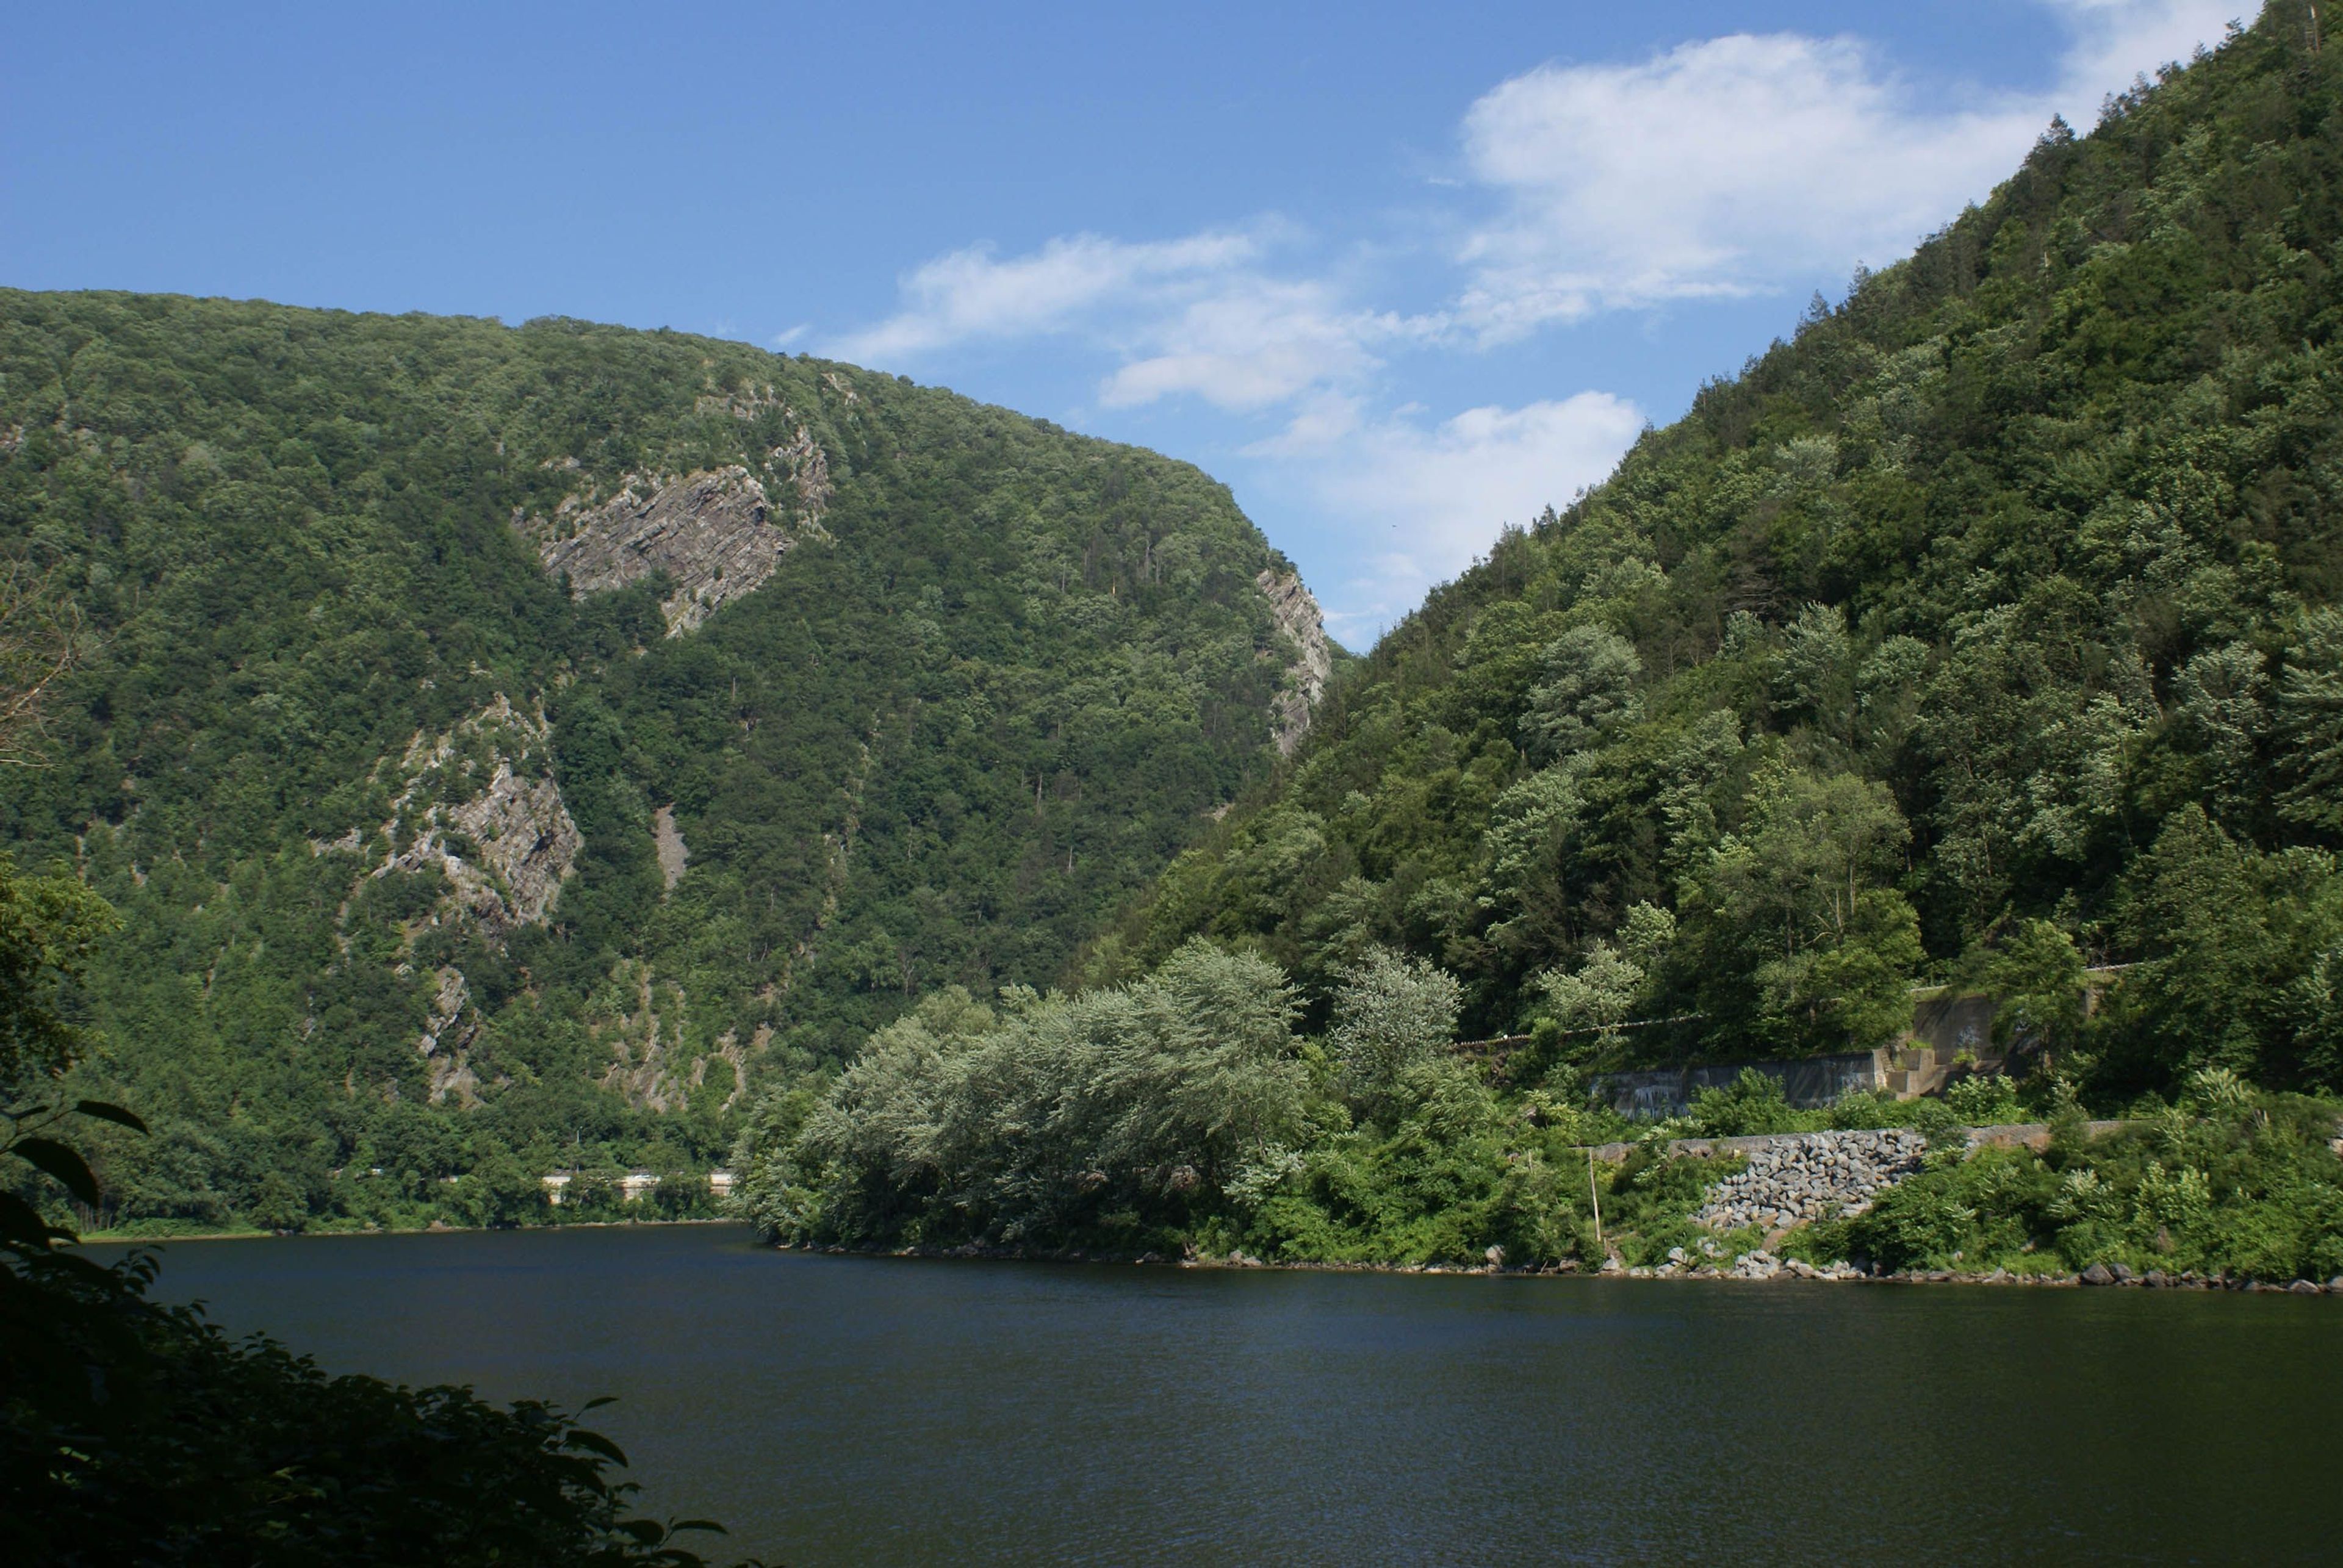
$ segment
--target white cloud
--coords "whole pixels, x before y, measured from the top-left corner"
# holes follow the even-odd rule
[[[1466,225],[1466,238],[1415,280],[1422,297],[1446,303],[1414,314],[1378,307],[1363,263],[1372,235],[1335,255],[1272,218],[1148,242],[1078,233],[1008,257],[980,245],[941,255],[903,276],[897,313],[823,349],[872,365],[929,360],[970,342],[1051,339],[1097,359],[1096,409],[1119,410],[1183,397],[1279,431],[1243,448],[1266,483],[1348,535],[1358,575],[1318,585],[1336,626],[1372,632],[1403,614],[1431,582],[1457,573],[1507,520],[1520,522],[1606,476],[1644,422],[1634,406],[1602,391],[1435,419],[1388,396],[1389,363],[1404,352],[1481,347],[1602,311],[1779,290],[1896,258],[2009,173],[2055,111],[2087,129],[2105,94],[2219,35],[2242,0],[2039,0],[2057,15],[2069,40],[2049,88],[1933,102],[1861,40],[1784,35],[1712,37],[1634,62],[1539,67],[1494,86],[1463,118],[1457,177],[1435,176],[1440,213]]]
[[[2050,92],[1998,95],[1955,110],[1931,109],[1865,45],[1852,38],[1738,35],[1684,45],[1641,63],[1541,67],[1502,84],[1472,106],[1463,126],[1466,167],[1502,206],[1462,247],[1470,276],[1457,314],[1488,341],[1605,309],[1767,290],[1794,279],[1894,258],[2006,176],[2056,111],[2089,125],[2101,95],[2221,34],[2233,0],[2045,0],[2065,15],[2074,40]]]
[[[2217,46],[2231,20],[2248,21],[2259,11],[2259,0],[2045,0],[2054,9],[2064,13],[2075,37],[2062,68],[2058,108],[2081,130],[2094,123],[2102,95],[2127,86],[2137,74],[2152,73],[2165,63],[2188,60],[2198,46]]]
[[[1354,384],[1382,364],[1370,345],[1425,334],[1427,324],[1391,315],[1344,308],[1334,287],[1326,282],[1249,276],[1236,279],[1161,318],[1134,323],[1126,335],[1137,355],[1109,377],[1100,391],[1103,404],[1123,407],[1179,393],[1192,393],[1222,408],[1244,411],[1275,407],[1324,387]]]
[[[975,339],[1028,336],[1063,330],[1094,311],[1170,292],[1174,294],[1230,272],[1254,259],[1262,244],[1253,235],[1217,230],[1163,242],[1129,243],[1089,234],[1054,238],[1031,255],[1000,261],[985,245],[952,252],[924,264],[901,279],[907,307],[881,323],[830,346],[831,353],[870,364],[896,359]]]
[[[1330,616],[1340,634],[1374,633],[1413,607],[1432,584],[1461,572],[1506,523],[1528,524],[1544,508],[1605,477],[1644,426],[1644,413],[1633,404],[1605,392],[1583,392],[1564,399],[1535,402],[1517,408],[1477,407],[1433,426],[1406,412],[1383,419],[1329,425],[1315,442],[1295,442],[1293,431],[1251,452],[1288,458],[1302,465],[1304,485],[1321,506],[1355,520],[1360,574],[1321,589],[1343,608]]]
[[[1865,46],[1847,39],[1736,35],[1686,45],[1641,65],[1542,68],[1505,83],[1473,105],[1463,127],[1468,165],[1482,183],[1503,196],[1507,210],[1464,247],[1474,274],[1462,302],[1465,318],[1493,337],[1604,308],[1747,291],[1862,255],[1896,253],[2007,167],[2040,125],[2030,109],[1928,117],[1909,113]]]
[[[1359,382],[1383,366],[1374,345],[1437,333],[1438,321],[1365,310],[1345,304],[1342,288],[1327,278],[1278,276],[1265,263],[1285,230],[1266,222],[1250,232],[1215,231],[1160,242],[1129,243],[1087,235],[1052,240],[1032,254],[1004,258],[980,246],[925,263],[902,281],[907,307],[883,322],[826,347],[841,357],[881,365],[981,340],[1074,334],[1118,362],[1097,387],[1102,407],[1130,407],[1183,394],[1232,412],[1256,412]]]

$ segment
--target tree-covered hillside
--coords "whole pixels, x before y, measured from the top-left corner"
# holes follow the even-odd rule
[[[753,1082],[841,1054],[925,987],[1051,981],[1083,938],[1268,768],[1273,728],[1324,671],[1307,596],[1264,593],[1288,569],[1215,483],[1188,467],[870,372],[659,331],[343,314],[177,297],[0,293],[0,534],[80,615],[83,659],[47,693],[47,767],[0,769],[0,837],[27,869],[69,866],[124,917],[77,1003],[105,1044],[99,1074],[147,1115],[156,1136],[116,1151],[108,1186],[124,1215],[264,1221],[516,1212],[554,1166],[702,1168],[729,1140],[729,1112]]]
[[[1544,1051],[1581,1067],[1835,1050],[1883,1042],[1908,1022],[1915,978],[1976,977],[2068,1032],[2081,961],[2129,964],[2088,1043],[2107,1089],[2154,1087],[2210,1064],[2283,1086],[2343,1085],[2343,57],[2324,56],[2300,4],[2279,4],[2216,54],[2113,101],[2087,137],[2055,124],[2005,186],[1833,308],[1818,299],[1792,338],[1702,391],[1686,418],[1644,436],[1608,483],[1502,542],[1353,667],[1289,772],[1187,855],[1090,960],[1101,980],[1151,969],[1196,935],[1262,951],[1302,982],[1315,1007],[1379,943],[1429,959],[1463,981],[1468,1032],[1540,1031]]]

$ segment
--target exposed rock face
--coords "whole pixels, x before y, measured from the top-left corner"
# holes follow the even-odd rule
[[[429,1066],[428,1102],[440,1105],[452,1094],[461,1108],[469,1109],[478,1102],[478,1082],[467,1060],[467,1048],[479,1030],[477,1016],[466,1016],[469,1001],[468,980],[459,970],[445,967],[437,971],[438,984],[427,1027],[417,1046]]]
[[[765,487],[745,467],[736,465],[675,478],[628,475],[618,496],[593,505],[574,497],[564,502],[552,520],[529,519],[521,525],[538,540],[539,555],[549,573],[567,574],[575,597],[619,588],[663,568],[677,586],[661,606],[669,637],[697,628],[720,605],[751,592],[769,578],[794,538],[775,523]],[[820,512],[802,498],[816,492],[824,505],[830,493],[826,465],[814,446],[814,457],[786,472],[800,496],[800,508]]]
[[[572,873],[582,839],[552,778],[544,749],[550,729],[541,714],[518,711],[503,696],[436,740],[418,736],[400,763],[407,782],[382,831],[394,846],[406,840],[373,874],[437,867],[453,886],[456,903],[495,935],[543,920],[564,880]]]
[[[788,404],[769,382],[739,388],[729,394],[708,394],[697,397],[695,407],[699,413],[726,414],[744,422],[755,420],[768,410],[779,410],[785,417],[793,417]]]
[[[673,806],[659,807],[654,819],[655,848],[665,888],[671,891],[682,877],[689,862],[689,848],[675,823]]]
[[[748,1047],[741,1047],[734,1031],[728,1030],[719,1038],[712,1054],[702,1056],[694,1062],[689,1080],[690,1088],[697,1090],[704,1081],[712,1063],[720,1063],[729,1070],[732,1087],[719,1109],[729,1111],[746,1093],[748,1086],[748,1057],[761,1053],[771,1039],[772,1031],[769,1026],[760,1026],[754,1032]]]
[[[663,1113],[687,1105],[692,1082],[682,1075],[689,1069],[679,1059],[688,1033],[689,1007],[681,988],[670,982],[656,982],[649,965],[628,960],[612,977],[631,1010],[614,1009],[589,1027],[593,1035],[608,1049],[611,1060],[599,1082],[637,1106]]]
[[[721,1111],[731,1109],[748,1094],[751,1060],[765,1053],[774,1037],[770,1025],[758,1025],[745,1043],[729,1028],[711,1040],[696,1041],[689,1000],[681,985],[655,976],[648,963],[623,960],[611,977],[611,987],[598,999],[597,1015],[588,1023],[590,1037],[608,1052],[608,1064],[598,1079],[602,1087],[624,1097],[631,1106],[661,1113],[680,1111],[708,1099],[702,1089],[722,1088]]]
[[[1272,720],[1275,740],[1281,755],[1291,756],[1307,731],[1332,670],[1332,658],[1319,605],[1295,571],[1280,572],[1263,568],[1255,580],[1269,601],[1278,628],[1292,643],[1295,654],[1286,671],[1286,684],[1272,701]]]
[[[313,855],[348,854],[361,858],[359,879],[437,870],[448,884],[434,911],[408,925],[409,941],[429,925],[468,920],[496,944],[519,926],[542,923],[573,869],[583,840],[550,774],[549,726],[540,711],[520,711],[502,694],[437,737],[418,733],[397,760],[389,818],[370,833],[355,828],[337,839],[310,839]],[[427,1073],[430,1103],[478,1104],[480,1083],[467,1057],[481,1026],[465,973],[452,966],[437,969],[426,1023],[415,1044]],[[402,961],[396,971],[405,977],[414,970]]]
[[[801,424],[791,440],[772,449],[766,462],[767,470],[780,481],[786,482],[796,499],[794,520],[799,529],[826,538],[820,523],[835,492],[825,451]]]

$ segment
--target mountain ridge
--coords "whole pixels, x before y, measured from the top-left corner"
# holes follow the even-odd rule
[[[1277,786],[1235,809],[1093,952],[1093,980],[1127,980],[1198,935],[1264,952],[1322,1002],[1363,948],[1383,943],[1440,963],[1466,981],[1465,1030],[1497,1036],[1547,1021],[1603,1042],[1585,1069],[1869,1047],[1908,1024],[1900,989],[1919,975],[1976,981],[2026,940],[2147,965],[2117,1013],[2139,1012],[2113,1053],[2139,1087],[2207,1060],[2297,1082],[2334,1071],[2313,970],[2327,916],[2276,917],[2296,935],[2247,942],[2282,1005],[2202,1004],[2218,1048],[2166,1039],[2184,942],[2149,917],[2165,829],[2242,881],[2290,876],[2317,906],[2333,849],[2332,607],[2343,584],[2343,501],[2335,495],[2336,81],[2298,7],[2278,5],[2218,51],[2112,99],[2089,136],[2055,122],[2011,178],[1896,266],[1858,276],[1843,304],[1815,303],[1792,337],[1702,389],[1683,420],[1646,432],[1603,486],[1500,541],[1346,672]],[[1683,1014],[1694,1023],[1622,1037],[1619,1020]],[[1817,868],[1835,859],[1845,896],[1825,897]]]
[[[1306,590],[1218,484],[1190,467],[863,369],[665,332],[327,312],[171,297],[0,293],[0,525],[96,634],[95,656],[53,692],[54,767],[0,779],[0,832],[25,862],[68,861],[130,919],[87,999],[121,1078],[143,1084],[162,1116],[162,1150],[115,1182],[133,1216],[300,1218],[348,1207],[350,1171],[384,1166],[409,1204],[490,1156],[706,1167],[751,1079],[835,1058],[927,983],[1051,982],[1077,940],[1274,757],[1273,736],[1310,707],[1327,660]]]

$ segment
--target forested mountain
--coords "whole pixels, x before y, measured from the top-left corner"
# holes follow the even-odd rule
[[[2343,1084],[2343,889],[2331,857],[2343,839],[2343,133],[2338,71],[2300,5],[2279,5],[2216,54],[2111,101],[2087,137],[2055,123],[2005,186],[1832,308],[1818,298],[1792,337],[1700,393],[1686,418],[1644,435],[1609,482],[1515,533],[1387,637],[1342,683],[1292,771],[1190,853],[1091,959],[1101,980],[1145,970],[1198,934],[1273,958],[1317,1004],[1374,944],[1427,958],[1464,982],[1464,1028],[1483,1036],[1536,1029],[1580,1067],[1830,1051],[1883,1042],[1907,1023],[1915,979],[1984,977],[2005,994],[2070,994],[2080,960],[2133,964],[2092,1043],[2105,1083],[2147,1089],[2210,1062],[2285,1086]],[[1653,1019],[1678,1021],[1604,1035],[1598,1027]]]
[[[2055,123],[2011,180],[1899,264],[1872,276],[1635,447],[1609,482],[1513,534],[1339,676],[1300,751],[1087,950],[1078,994],[939,992],[876,1036],[831,1088],[760,1102],[742,1151],[749,1212],[774,1237],[825,1243],[1153,1250],[1283,1259],[1694,1269],[1761,1245],[1885,1269],[2079,1271],[2093,1263],[2322,1281],[2343,1267],[2343,1199],[2331,1145],[2343,1077],[2343,57],[2325,56],[2302,6],[2277,5],[2220,51],[2112,101],[2088,137]],[[1662,1126],[1632,1126],[1598,1090],[1609,1070],[1873,1048],[1912,1026],[1917,980],[1982,988],[2013,1074],[1968,1074],[1931,1101],[1866,1091],[1803,1111],[1754,1069]],[[1735,1160],[1668,1154],[1667,1134],[1813,1131],[1917,1125],[1938,1136],[1922,1173],[1843,1217],[1745,1216],[1729,1236],[1689,1217]],[[2048,1120],[2048,1147],[1971,1152],[1964,1123]],[[1494,1072],[1454,1042],[1518,1031]],[[1629,1137],[1634,1151],[1598,1173],[1593,1145]],[[2094,1137],[2085,1108],[2130,1122]]]
[[[46,765],[0,769],[0,835],[26,870],[70,868],[124,918],[75,1003],[105,1049],[91,1074],[146,1112],[156,1136],[112,1151],[107,1185],[123,1215],[256,1221],[502,1213],[554,1166],[705,1168],[750,1087],[846,1054],[924,988],[1051,982],[1078,945],[1299,736],[1332,658],[1308,595],[1219,486],[1188,467],[859,368],[658,331],[323,312],[182,297],[0,292],[0,534],[81,619],[82,660],[47,692]]]

